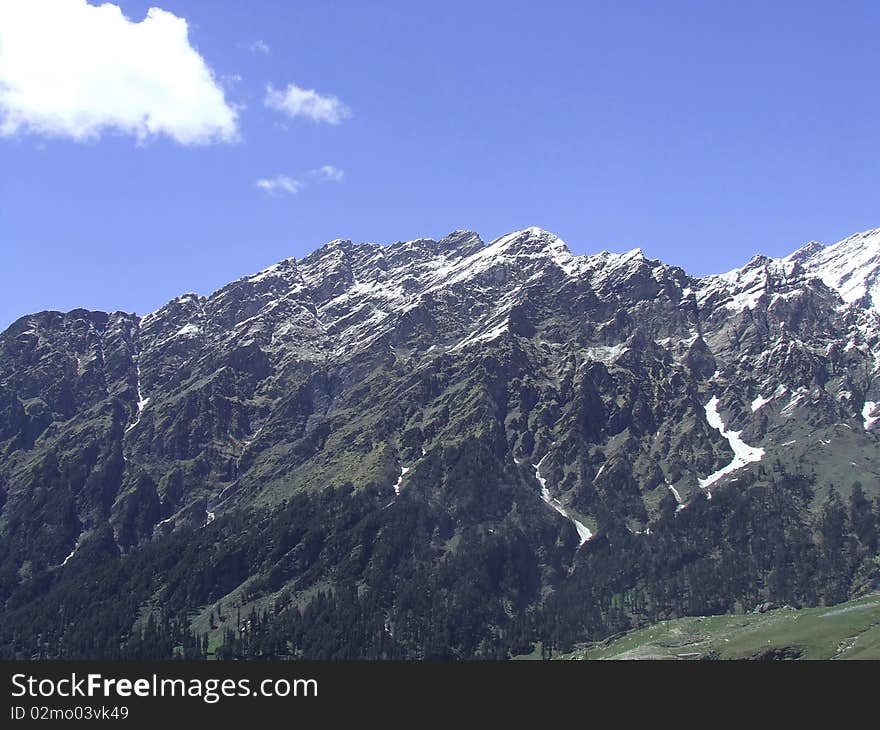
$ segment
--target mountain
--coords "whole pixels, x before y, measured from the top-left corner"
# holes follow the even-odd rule
[[[808,273],[822,279],[825,284],[839,293],[845,302],[854,303],[876,311],[880,304],[880,228],[862,233],[856,234],[832,246],[826,248],[815,242],[806,245],[786,258],[786,261],[799,262]]]
[[[875,499],[880,493],[880,452],[874,426],[880,415],[880,299],[876,298],[880,228],[827,247],[811,243],[782,260],[759,256],[727,274],[697,278],[636,251],[577,256],[553,233],[530,227],[485,244],[473,231],[382,246],[336,239],[300,260],[288,259],[204,297],[186,293],[145,317],[119,312],[45,312],[21,318],[0,335],[0,644],[3,656],[298,656],[329,658],[509,656],[537,641],[562,647],[665,616],[743,610],[769,598],[800,605],[839,601],[877,584]],[[100,631],[84,624],[83,613],[99,617]]]

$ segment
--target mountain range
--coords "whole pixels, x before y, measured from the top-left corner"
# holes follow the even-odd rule
[[[474,231],[384,245],[334,240],[301,259],[287,259],[205,296],[186,293],[146,316],[80,310],[25,315],[0,335],[0,657],[159,657],[462,658],[557,652],[668,617],[747,611],[765,602],[806,606],[843,602],[880,586],[877,539],[880,463],[880,228],[826,247],[813,241],[783,259],[758,256],[726,274],[699,277],[635,251],[576,256],[549,231],[531,227],[485,243]]]

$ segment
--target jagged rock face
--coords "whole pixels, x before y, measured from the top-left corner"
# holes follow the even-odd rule
[[[810,275],[818,277],[828,286],[836,290],[845,302],[876,310],[880,307],[880,228],[857,234],[827,248],[815,242],[811,242],[789,256],[784,261],[797,261]]]
[[[146,317],[81,311],[25,316],[0,336],[0,532],[21,567],[33,560],[56,566],[108,522],[119,550],[126,551],[181,524],[200,524],[226,509],[278,503],[296,492],[349,485],[393,496],[401,490],[446,507],[457,522],[492,523],[514,507],[504,489],[519,489],[540,505],[537,465],[550,493],[543,519],[568,531],[576,521],[594,532],[614,520],[641,531],[671,486],[682,498],[720,483],[709,478],[736,457],[731,431],[762,456],[741,469],[779,460],[808,469],[845,470],[869,489],[880,485],[873,405],[880,397],[877,379],[878,317],[873,289],[880,255],[880,235],[876,230],[826,248],[812,244],[783,260],[758,257],[731,273],[699,279],[636,252],[575,257],[555,235],[528,228],[485,245],[476,233],[458,231],[439,241],[424,239],[383,246],[335,240],[299,261],[290,258],[207,296],[183,295]],[[469,449],[478,452],[486,474],[460,474],[457,465]],[[724,430],[707,421],[707,403],[715,395]],[[718,479],[735,480],[740,470],[731,470]]]

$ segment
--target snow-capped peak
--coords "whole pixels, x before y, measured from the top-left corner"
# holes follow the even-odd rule
[[[241,280],[253,284],[275,278],[289,278],[291,275],[295,277],[299,275],[296,269],[297,262],[295,258],[289,258],[283,260]]]
[[[573,255],[564,241],[553,233],[538,227],[528,227],[499,237],[470,257],[471,262],[479,266],[481,262],[485,263],[513,259],[549,259],[569,275],[576,275],[583,267],[584,257],[578,257]]]
[[[609,270],[618,268],[624,265],[628,265],[634,261],[638,261],[645,260],[646,258],[641,248],[635,248],[621,253],[614,253],[604,250],[588,258],[595,264]]]
[[[436,248],[439,253],[444,254],[455,253],[459,255],[466,256],[482,249],[485,245],[478,233],[468,230],[455,230],[436,243]]]
[[[880,311],[880,228],[853,235],[831,246],[824,247],[814,242],[806,245],[783,260],[800,262],[806,272],[821,279],[828,286],[838,291],[845,302]]]
[[[714,300],[736,313],[755,308],[760,299],[780,286],[795,283],[801,279],[799,263],[795,260],[772,258],[756,254],[745,266],[720,274],[703,278],[697,293],[698,302],[705,303]]]
[[[489,244],[488,248],[496,251],[513,252],[538,252],[547,249],[563,250],[569,253],[567,246],[560,238],[551,232],[538,227],[530,227],[521,230],[506,234],[496,239]]]
[[[802,263],[812,257],[825,248],[824,244],[817,241],[810,241],[783,259],[785,261],[792,261]]]

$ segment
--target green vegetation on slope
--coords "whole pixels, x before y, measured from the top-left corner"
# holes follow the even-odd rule
[[[741,659],[799,658],[804,659],[880,659],[880,593],[875,593],[834,606],[797,609],[787,606],[759,613],[681,618],[662,622],[603,642],[579,648],[562,658],[599,660],[695,659],[700,658]]]

